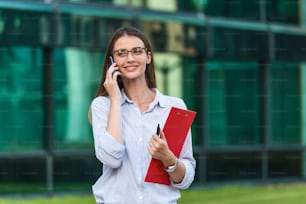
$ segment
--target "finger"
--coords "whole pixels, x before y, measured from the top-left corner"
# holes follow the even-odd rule
[[[152,155],[152,153],[150,145],[148,145],[148,150],[151,155]]]
[[[163,131],[160,132],[160,137],[162,140],[166,140],[165,135]]]
[[[117,66],[115,62],[113,65],[112,63],[111,67],[110,65],[107,71],[108,74],[114,73],[113,72],[117,69],[119,68]]]
[[[160,146],[162,142],[162,138],[161,138],[155,134],[152,136],[151,143],[153,143],[153,144],[156,148],[160,148],[158,147]]]
[[[155,147],[156,146],[156,142],[154,137],[157,135],[153,135],[153,137],[150,141],[149,144],[151,147]]]
[[[118,69],[118,67],[112,67],[113,65],[107,70],[106,79],[110,80],[109,81],[113,79],[114,72],[115,73]]]
[[[116,67],[116,63],[114,62],[113,64],[109,65],[109,68],[114,67]]]
[[[157,141],[159,140],[157,139],[161,138],[156,134],[152,135],[152,140]]]
[[[119,76],[122,74],[117,70],[113,72],[112,78],[113,80],[117,80],[118,76]]]
[[[110,81],[109,80],[111,79],[113,70],[112,69],[114,68],[111,67],[107,70],[106,75],[106,80]]]
[[[148,148],[149,151],[151,155],[153,155],[155,151],[155,148],[153,144],[151,143],[149,143]]]

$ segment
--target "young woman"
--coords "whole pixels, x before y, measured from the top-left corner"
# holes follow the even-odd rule
[[[105,55],[103,74],[96,98],[92,101],[90,114],[94,138],[96,158],[103,163],[103,173],[93,186],[93,192],[97,203],[128,204],[157,204],[176,203],[180,196],[179,189],[187,189],[194,180],[195,170],[195,160],[193,156],[191,134],[189,130],[179,158],[174,155],[168,147],[163,130],[159,136],[155,134],[158,123],[163,127],[171,107],[186,109],[186,105],[181,99],[164,95],[156,88],[153,54],[150,44],[142,32],[133,27],[123,27],[114,32]],[[145,182],[145,178],[148,167],[152,158],[156,159],[161,161],[165,170],[170,176],[171,184],[167,185]],[[108,59],[112,57],[113,63]]]

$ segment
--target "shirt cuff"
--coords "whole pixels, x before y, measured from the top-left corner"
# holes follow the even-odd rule
[[[189,161],[179,160],[179,162],[183,163],[183,164],[185,167],[185,174],[183,180],[179,183],[173,183],[175,182],[171,181],[172,186],[173,186],[179,189],[186,189],[190,186],[194,179],[194,171],[193,169],[188,162]]]
[[[107,152],[114,157],[114,158],[119,159],[123,157],[125,150],[125,146],[116,141],[107,131],[104,131],[104,133],[105,137],[100,137],[99,139],[99,143],[106,153]]]

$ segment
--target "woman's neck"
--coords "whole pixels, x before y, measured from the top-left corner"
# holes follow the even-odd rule
[[[128,98],[136,103],[142,112],[146,111],[149,107],[150,103],[154,101],[155,96],[155,92],[146,85],[140,85],[130,84],[126,86],[125,85],[124,91]]]
[[[153,96],[155,95],[153,90],[146,86],[142,86],[144,87],[133,87],[125,88],[125,94],[126,94],[128,98],[137,103],[142,103],[146,101],[148,101],[148,99],[152,99],[152,96],[154,101],[154,97]]]

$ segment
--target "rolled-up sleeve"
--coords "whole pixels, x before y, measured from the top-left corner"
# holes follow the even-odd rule
[[[196,162],[193,156],[192,139],[191,129],[189,129],[187,136],[182,149],[179,157],[179,161],[184,164],[185,168],[185,174],[183,180],[179,183],[175,183],[171,182],[171,185],[176,188],[181,189],[187,189],[191,185],[194,180],[195,172]],[[182,99],[178,99],[172,102],[172,104],[178,108],[187,109],[186,105]]]
[[[95,149],[96,158],[104,164],[112,168],[117,168],[121,165],[122,159],[124,155],[125,149],[124,145],[117,142],[106,130],[107,123],[108,117],[109,103],[108,99],[101,97],[97,97],[99,98],[94,99],[91,105],[92,117],[92,127],[94,139]]]
[[[179,158],[179,161],[184,164],[185,168],[185,175],[183,179],[180,183],[172,183],[173,186],[180,189],[187,189],[192,183],[194,179],[195,174],[195,170],[196,162],[193,156],[192,148],[192,144],[191,131],[189,131],[185,142]]]

